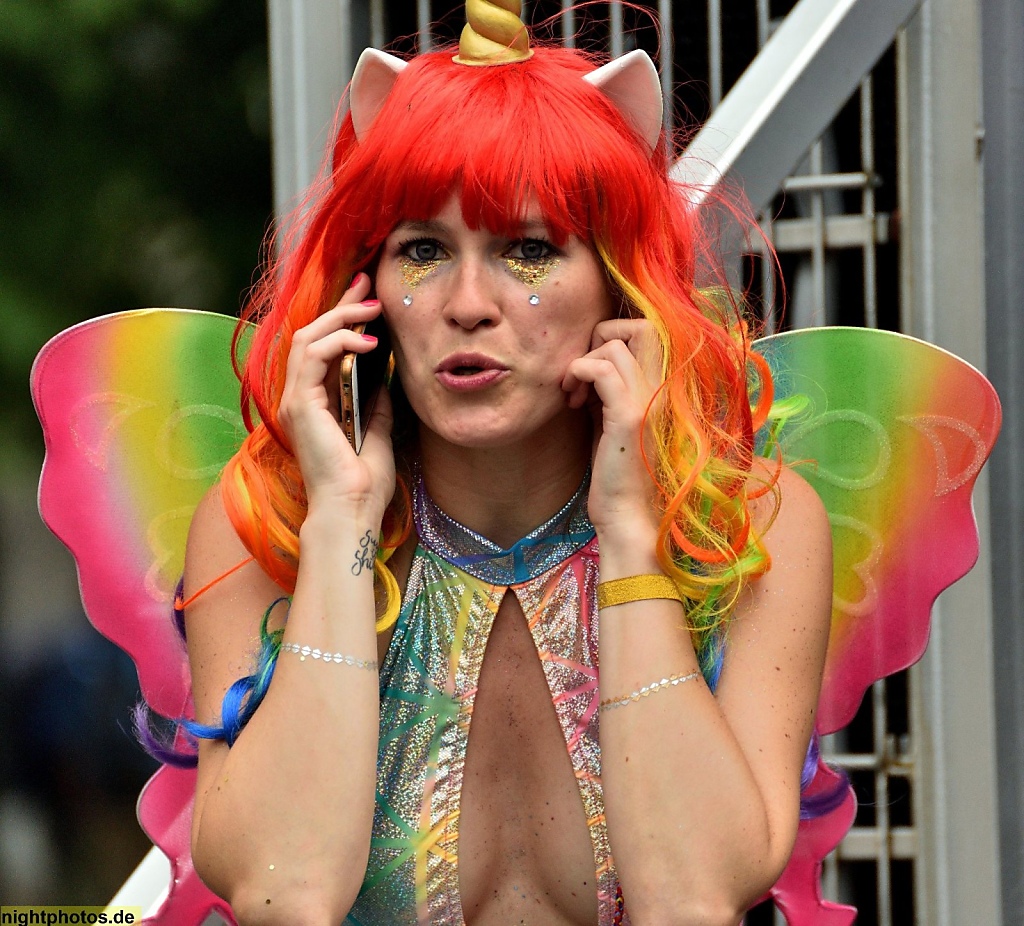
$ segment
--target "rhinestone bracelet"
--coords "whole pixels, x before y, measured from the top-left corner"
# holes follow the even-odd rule
[[[324,652],[319,649],[293,643],[285,643],[281,647],[282,651],[294,653],[299,656],[300,660],[304,661],[307,656],[317,660],[323,660],[325,664],[331,662],[374,671],[378,670],[378,663],[376,659],[360,659],[353,656],[336,653]]]
[[[664,688],[681,684],[702,676],[698,670],[687,674],[679,674],[670,676],[646,686],[627,695],[615,698],[608,699],[600,702],[599,710],[604,711],[623,706],[647,697],[652,693]]]

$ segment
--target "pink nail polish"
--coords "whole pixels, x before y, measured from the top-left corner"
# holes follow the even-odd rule
[[[366,334],[362,334],[361,336],[365,341],[376,344],[378,340],[375,336]]]
[[[360,304],[364,306],[371,307],[375,307],[380,305],[380,301],[377,299],[368,299],[361,302]]]
[[[353,278],[350,284],[349,289],[354,289],[361,281],[364,276],[363,272],[358,272]]]

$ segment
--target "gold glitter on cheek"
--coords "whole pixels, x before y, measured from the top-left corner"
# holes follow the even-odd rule
[[[441,264],[441,260],[421,261],[415,261],[406,256],[401,256],[399,263],[399,270],[403,283],[411,289],[415,288]]]
[[[504,259],[511,272],[524,284],[532,288],[540,286],[560,262],[557,257],[552,256],[528,261],[523,259],[514,257],[505,257]]]

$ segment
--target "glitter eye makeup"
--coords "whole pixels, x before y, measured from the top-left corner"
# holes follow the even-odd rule
[[[441,259],[417,261],[403,255],[399,260],[399,270],[403,283],[411,289],[416,287],[442,263]]]
[[[559,258],[553,255],[528,260],[517,257],[504,257],[504,261],[511,271],[523,284],[535,289],[541,285],[560,262]]]

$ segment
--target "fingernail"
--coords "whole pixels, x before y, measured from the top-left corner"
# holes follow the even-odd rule
[[[360,304],[364,306],[371,307],[375,307],[380,305],[380,301],[377,299],[368,299],[361,302]]]
[[[366,334],[362,334],[361,337],[366,341],[373,343],[377,343],[378,338],[372,335]]]
[[[365,274],[359,271],[353,278],[350,284],[349,288],[350,290],[356,287],[361,281]]]

